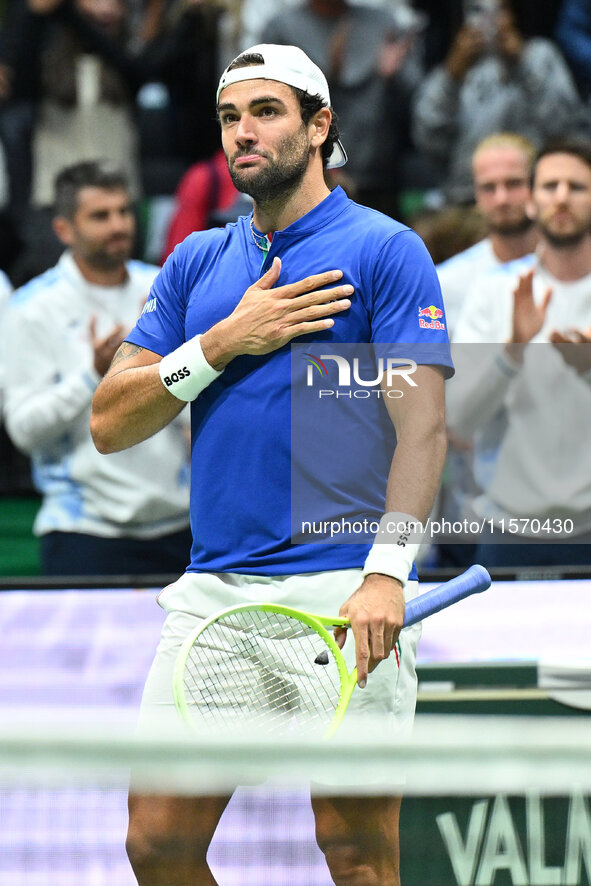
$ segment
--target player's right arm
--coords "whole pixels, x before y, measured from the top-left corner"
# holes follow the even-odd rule
[[[207,378],[201,390],[236,356],[246,354],[265,354],[276,350],[298,336],[328,330],[333,324],[332,315],[348,309],[353,286],[337,284],[343,272],[336,270],[310,276],[298,282],[275,287],[281,271],[281,261],[276,257],[272,266],[261,279],[248,288],[233,312],[199,337],[197,363],[204,367]],[[97,449],[104,454],[128,448],[150,437],[176,417],[187,401],[197,397],[183,394],[181,400],[177,383],[168,385],[167,375],[161,371],[165,363],[159,354],[125,341],[113,359],[113,363],[95,393],[91,421],[91,432]],[[169,365],[175,354],[179,354],[179,368],[191,360],[192,340],[165,357]]]

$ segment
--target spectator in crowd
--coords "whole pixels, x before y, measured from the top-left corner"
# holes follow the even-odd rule
[[[442,62],[447,54],[465,15],[468,3],[474,4],[473,0],[445,0],[445,15],[442,14],[442,0],[414,0],[413,7],[427,16],[428,24],[425,33],[425,63],[428,70]],[[540,36],[552,39],[558,14],[558,10],[562,0],[546,0],[542,3],[538,0],[513,0],[512,7],[517,19],[519,29],[525,37]]]
[[[137,40],[129,31],[129,6],[122,0],[30,0],[14,6],[0,50],[0,74],[4,74],[2,126],[8,149],[13,202],[18,211],[17,225],[23,242],[23,254],[10,276],[20,284],[56,261],[62,247],[51,232],[52,183],[59,167],[89,158],[110,158],[125,170],[134,198],[145,190],[155,193],[155,180],[162,179],[171,194],[185,168],[201,157],[206,158],[217,146],[217,128],[202,96],[217,78],[215,17],[197,1],[149,4],[150,20]],[[159,82],[158,96],[164,96],[164,108],[153,112],[148,101],[140,100],[140,89],[155,81]]]
[[[143,155],[142,164],[153,151],[153,142],[163,143],[161,147],[183,162],[185,171],[192,163],[207,159],[217,150],[219,143],[219,131],[210,97],[217,83],[220,66],[220,21],[228,2],[224,0],[156,0],[146,8],[160,7],[160,14],[153,14],[151,28],[144,26],[144,40],[130,64],[138,69],[144,82],[157,83],[164,88],[163,114],[155,113],[152,124],[148,122],[143,93],[138,96]]]
[[[444,299],[449,332],[452,336],[468,291],[475,288],[480,277],[496,267],[531,253],[537,242],[537,230],[528,212],[528,205],[531,198],[530,179],[535,150],[530,141],[513,133],[495,133],[480,142],[472,156],[472,170],[477,206],[488,227],[489,236],[436,267]],[[450,432],[446,468],[439,500],[439,516],[451,523],[464,517],[467,507],[478,491],[473,478],[472,443]],[[439,566],[466,566],[473,562],[475,546],[452,536],[441,538],[438,545]]]
[[[416,146],[438,166],[442,189],[449,201],[467,202],[473,199],[471,172],[471,156],[478,142],[487,135],[499,131],[511,131],[524,135],[538,147],[547,139],[573,130],[581,124],[581,102],[571,74],[557,47],[549,40],[542,38],[525,39],[518,28],[509,0],[498,0],[497,11],[490,13],[490,4],[476,1],[471,16],[464,21],[443,63],[432,70],[415,93],[413,112],[413,133]]]
[[[555,34],[555,38],[572,70],[582,98],[588,103],[591,96],[591,4],[590,0],[563,0],[559,13]]]
[[[492,529],[492,538],[484,538],[477,548],[476,558],[487,566],[565,563],[591,563],[591,454],[591,389],[583,360],[576,363],[565,342],[583,358],[589,354],[585,338],[591,324],[591,141],[563,138],[541,149],[534,167],[531,208],[540,234],[537,253],[499,267],[478,280],[465,302],[453,339],[459,343],[477,343],[477,349],[458,344],[454,356],[457,373],[448,390],[448,421],[454,431],[467,438],[475,433],[475,469],[478,485],[485,491],[473,501],[474,512]],[[575,542],[567,550],[557,542]]]
[[[302,5],[302,0],[239,0],[238,4],[228,4],[232,6],[238,6],[237,23],[233,36],[239,43],[238,52],[245,46],[254,45],[262,42],[262,34],[268,21],[279,14]],[[411,17],[416,18],[413,0],[356,0],[357,5],[379,7],[392,11],[398,20]]]
[[[531,169],[536,149],[527,139],[514,133],[495,133],[483,139],[477,146],[472,157],[472,174],[476,205],[487,225],[488,235],[476,244],[438,265],[437,270],[443,293],[449,332],[451,336],[468,290],[478,277],[500,264],[514,260],[533,251],[537,240],[537,231],[527,211],[531,194],[530,187]]]
[[[43,498],[33,531],[41,536],[40,553],[43,574],[52,575],[173,573],[186,566],[191,543],[188,527],[188,456],[186,423],[181,419],[129,452],[107,459],[99,456],[90,438],[89,421],[93,393],[124,337],[142,311],[152,311],[151,301],[146,301],[157,267],[129,260],[133,242],[134,221],[127,178],[107,161],[80,163],[64,169],[57,177],[54,229],[66,249],[56,266],[18,290],[11,298],[2,325],[2,351],[5,363],[5,416],[7,430],[16,446],[32,456],[35,483]]]
[[[51,225],[54,178],[61,167],[89,158],[108,157],[120,166],[127,176],[133,197],[137,197],[140,191],[139,148],[134,112],[134,95],[140,81],[134,82],[91,43],[95,33],[107,46],[123,55],[126,37],[124,1],[119,0],[27,0],[16,5],[7,23],[3,62],[10,73],[9,104],[3,111],[6,141],[10,149],[9,164],[16,220],[22,243],[22,250],[10,273],[16,285],[20,285],[55,262],[61,253],[62,245],[54,234]]]
[[[422,75],[419,33],[423,19],[411,16],[398,19],[390,10],[351,3],[346,0],[308,0],[303,5],[284,12],[269,21],[263,30],[262,43],[297,44],[325,71],[339,116],[339,126],[348,147],[348,174],[355,187],[355,199],[390,215],[397,214],[396,198],[404,174],[403,163],[410,150],[409,120],[410,98]]]
[[[13,33],[12,58],[15,74],[21,88],[25,89],[23,65],[32,65],[28,75],[29,96],[36,101],[35,118],[33,127],[31,203],[36,206],[50,206],[53,198],[53,188],[56,172],[65,165],[88,156],[106,157],[117,161],[129,179],[133,195],[139,192],[138,147],[133,111],[133,98],[140,81],[132,81],[89,41],[89,34],[101,34],[107,46],[124,54],[127,39],[124,0],[74,0],[70,3],[60,0],[28,0]]]

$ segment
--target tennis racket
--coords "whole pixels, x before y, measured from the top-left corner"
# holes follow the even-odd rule
[[[349,625],[348,619],[315,615],[272,603],[248,603],[225,609],[205,620],[184,642],[176,660],[173,681],[174,703],[185,722],[199,729],[224,730],[241,727],[247,719],[268,733],[280,733],[296,729],[332,735],[341,723],[357,681],[357,668],[349,672],[343,655],[334,638],[332,628]],[[474,565],[461,575],[406,603],[404,627],[408,627],[472,594],[486,590],[492,582],[484,566]]]

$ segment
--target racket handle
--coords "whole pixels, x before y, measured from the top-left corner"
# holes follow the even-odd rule
[[[475,564],[463,573],[447,582],[434,588],[426,593],[407,602],[405,613],[404,627],[408,627],[437,612],[473,594],[483,592],[491,586],[491,579],[489,573],[483,566]]]

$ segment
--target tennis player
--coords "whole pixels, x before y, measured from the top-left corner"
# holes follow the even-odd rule
[[[343,649],[357,665],[359,687],[349,708],[383,712],[394,734],[406,734],[413,720],[416,694],[415,651],[419,630],[400,632],[406,599],[418,593],[414,560],[418,545],[410,542],[404,528],[412,518],[424,522],[431,508],[445,454],[444,379],[451,369],[440,289],[432,263],[418,235],[393,220],[350,201],[340,188],[328,191],[323,169],[344,164],[346,157],[331,109],[327,81],[318,67],[297,47],[258,45],[236,58],[221,76],[217,97],[222,143],[234,183],[255,200],[253,213],[222,229],[192,234],[174,250],[154,285],[144,313],[116,356],[94,399],[92,430],[97,448],[105,454],[135,445],[171,421],[189,400],[192,404],[192,558],[187,573],[161,593],[159,601],[168,614],[142,703],[142,718],[171,708],[172,669],[181,642],[202,617],[231,604],[267,599],[312,611],[337,612],[350,618],[353,636]],[[357,510],[398,516],[386,543],[292,543],[290,520],[290,342],[335,349],[341,343],[418,343],[422,348],[412,397],[390,398],[384,381],[384,398],[396,430],[397,444],[388,477],[376,498],[370,484],[357,484]],[[128,850],[140,886],[215,884],[205,853],[229,798],[191,799],[131,796]],[[318,839],[335,884],[399,884],[398,823],[400,798],[389,796],[368,799],[318,798],[313,801]]]

